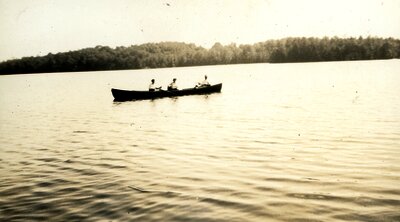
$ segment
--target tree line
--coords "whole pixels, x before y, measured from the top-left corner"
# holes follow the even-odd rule
[[[253,44],[237,45],[233,43],[225,46],[217,42],[209,49],[191,44],[176,42],[149,43],[140,45],[133,45],[129,47],[121,47],[111,48],[107,46],[99,46],[54,54],[50,53],[46,56],[26,57],[10,60],[0,63],[0,74],[34,73],[114,70],[174,67],[226,64],[259,63],[313,62],[322,61],[338,61],[384,59],[400,58],[400,40],[391,38],[378,38],[374,37],[362,38],[329,38],[286,38],[278,40],[270,40]]]

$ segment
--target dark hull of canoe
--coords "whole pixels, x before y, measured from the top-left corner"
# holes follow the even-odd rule
[[[222,83],[206,87],[196,88],[191,88],[174,91],[157,91],[153,92],[147,91],[135,91],[115,89],[111,89],[112,93],[113,96],[115,101],[121,101],[140,100],[160,98],[167,97],[175,97],[180,96],[195,95],[215,93],[220,92],[222,87]]]

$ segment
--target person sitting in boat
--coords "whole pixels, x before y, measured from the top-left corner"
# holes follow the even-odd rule
[[[204,80],[203,81],[198,83],[195,88],[202,87],[210,86],[210,84],[207,79],[208,78],[206,74],[204,77]]]
[[[156,87],[155,84],[155,80],[153,79],[152,78],[151,83],[149,86],[149,91],[153,92],[151,91],[157,91],[161,90],[162,87],[160,86],[161,87]]]
[[[168,85],[168,89],[169,91],[178,90],[178,88],[176,82],[176,78],[174,78],[172,82]]]

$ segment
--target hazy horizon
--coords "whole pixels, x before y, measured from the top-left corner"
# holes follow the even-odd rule
[[[223,45],[224,46],[231,44],[235,44],[238,46],[246,44],[253,45],[259,43],[276,40],[276,41],[289,38],[317,38],[321,39],[326,37],[331,39],[336,37],[339,38],[343,39],[348,38],[356,38],[356,39],[360,37],[366,38],[370,37],[371,38],[392,38],[390,37],[369,36],[363,37],[365,36],[353,36],[343,37],[333,36],[315,37],[309,36],[311,37],[291,36],[287,36],[289,37],[285,37],[278,39],[269,39],[262,41],[251,43],[245,43],[239,44],[234,42],[223,44],[219,42],[218,41],[213,44],[209,46],[204,46],[191,42],[169,41],[150,42],[146,42],[138,44],[126,45],[115,46],[103,45],[91,46],[82,48],[72,49],[67,50],[69,51],[48,52],[47,54],[39,55],[30,55],[22,57],[17,58],[13,58],[4,60],[0,60],[0,63],[3,62],[10,60],[17,59],[21,59],[25,57],[36,57],[45,56],[51,53],[52,54],[63,53],[77,51],[82,50],[88,48],[94,48],[98,46],[107,47],[114,49],[118,47],[126,47],[137,46],[147,44],[156,44],[170,42],[174,42],[188,44],[194,44],[199,47],[204,47],[202,48],[210,49],[214,44],[219,43]],[[396,38],[394,39],[398,39],[400,38]]]
[[[138,45],[147,43],[170,42],[181,42],[209,48],[217,42],[226,45],[231,43],[242,44],[252,44],[265,41],[290,37],[314,37],[319,38],[336,36],[340,38],[359,37],[400,38],[400,1],[389,0],[379,1],[375,0],[363,1],[358,0],[346,1],[320,1],[314,0],[292,1],[259,0],[245,1],[183,1],[179,0],[165,1],[129,1],[125,0],[113,1],[105,0],[97,1],[91,0],[80,2],[76,0],[70,1],[39,0],[33,2],[26,0],[16,1],[0,0],[0,61],[4,61],[29,56],[42,56],[52,53],[72,51],[99,45],[112,47]]]

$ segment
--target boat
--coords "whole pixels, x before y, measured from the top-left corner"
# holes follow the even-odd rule
[[[164,90],[156,91],[145,91],[125,90],[112,88],[111,91],[115,101],[122,101],[141,100],[161,98],[168,97],[174,97],[192,95],[197,95],[206,94],[217,93],[221,92],[222,87],[222,83],[214,85],[183,89],[179,90],[174,90],[168,91]]]

